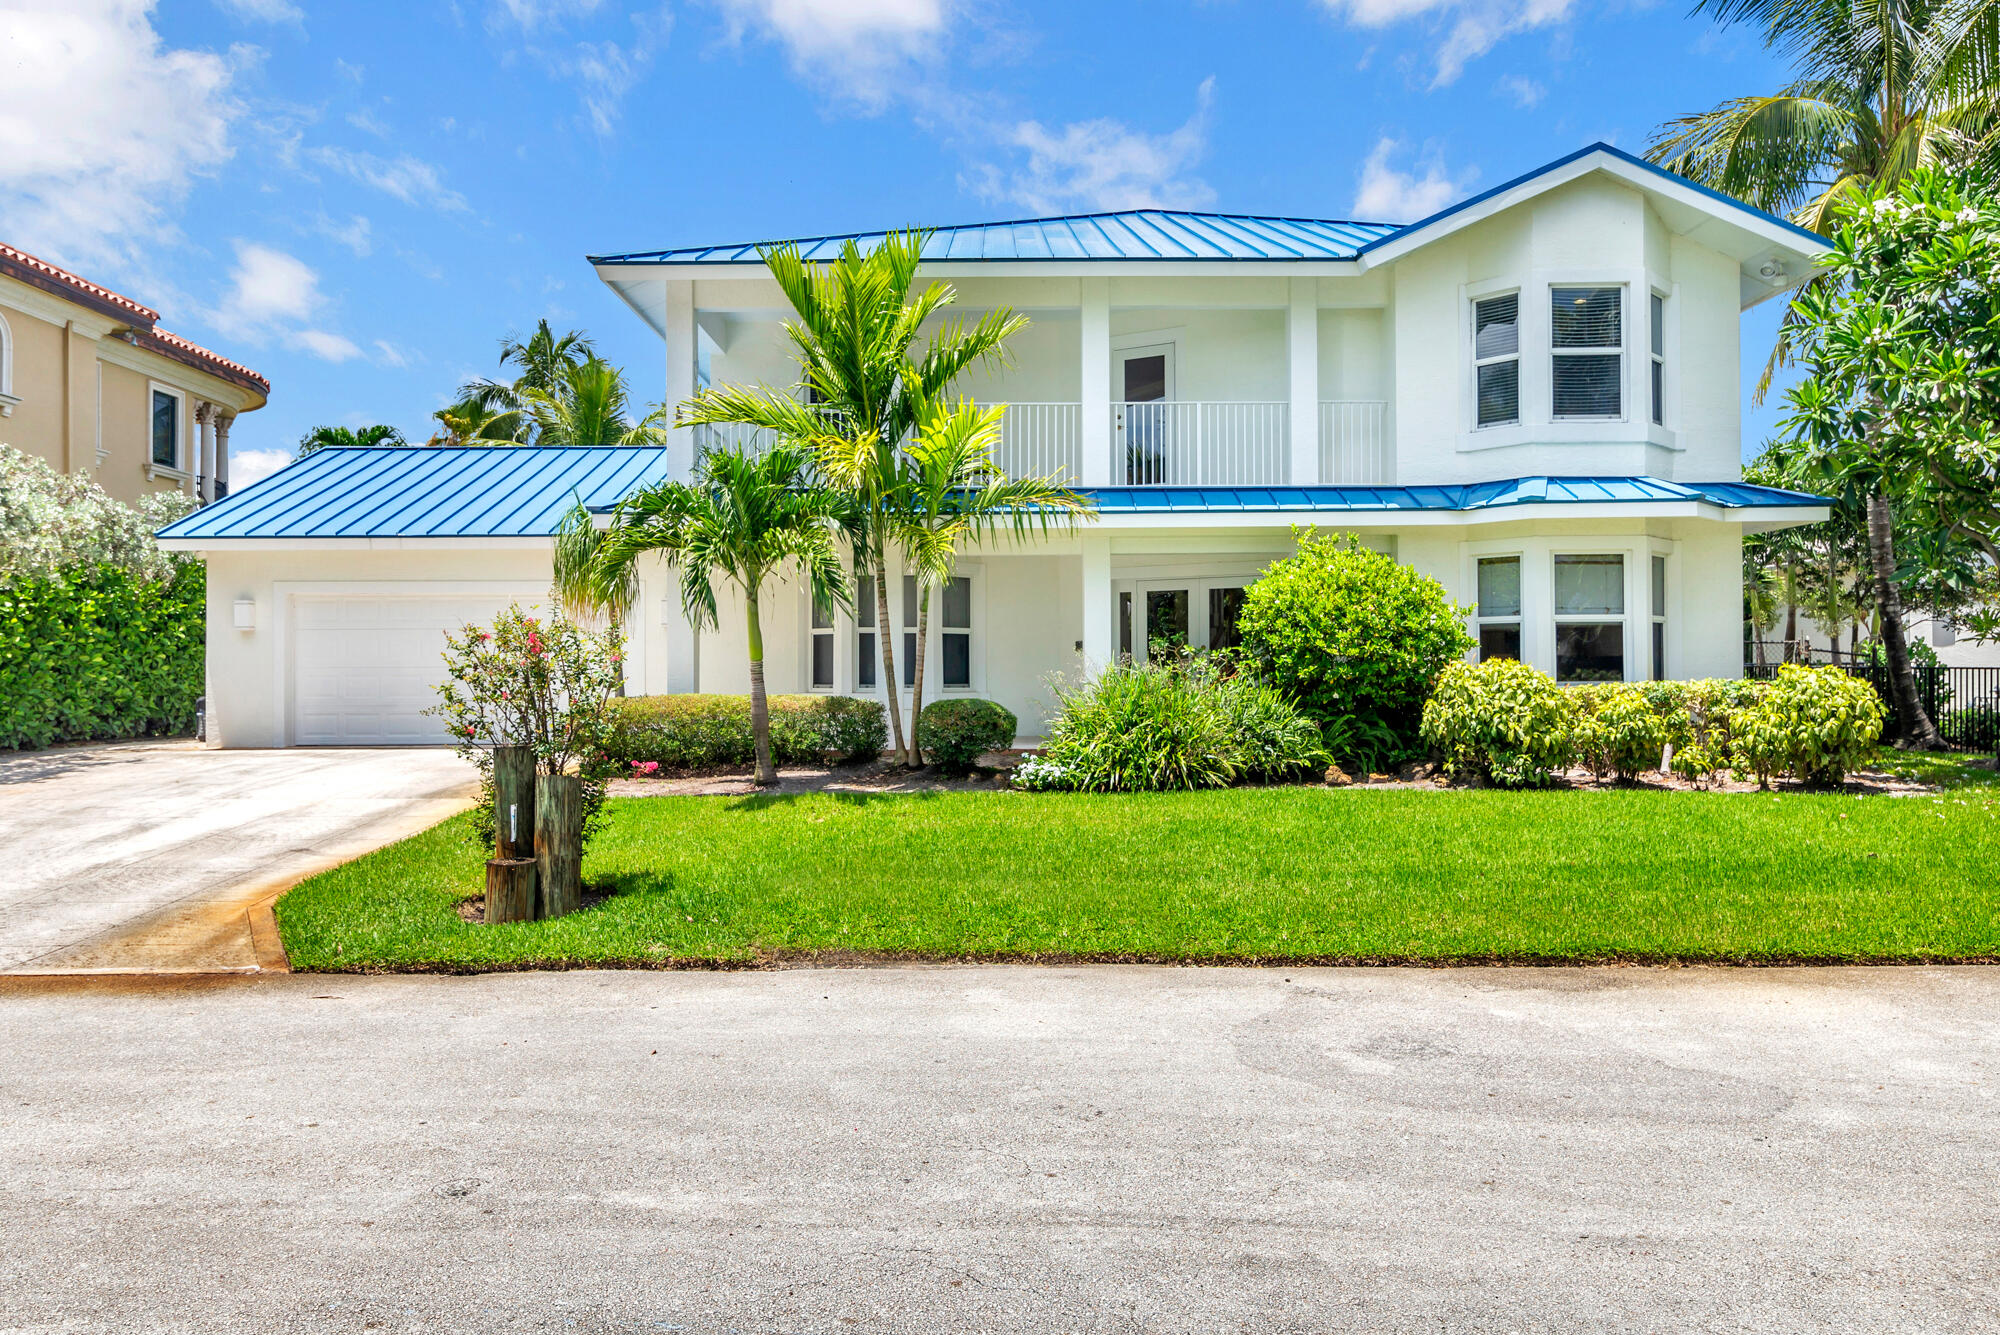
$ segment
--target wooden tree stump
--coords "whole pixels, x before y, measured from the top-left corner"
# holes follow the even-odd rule
[[[490,924],[533,920],[536,907],[537,861],[532,857],[492,858],[486,865],[485,922]]]
[[[581,905],[582,783],[577,775],[540,775],[536,787],[534,839],[539,885],[538,917],[554,918],[575,910]]]
[[[535,817],[536,765],[532,746],[497,746],[494,751],[495,813],[496,827],[495,856],[501,859],[533,858],[534,854],[533,830]]]

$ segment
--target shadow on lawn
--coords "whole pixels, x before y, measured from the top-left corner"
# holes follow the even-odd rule
[[[934,790],[899,792],[866,792],[850,790],[826,789],[815,792],[783,793],[760,793],[728,800],[724,809],[733,812],[753,813],[796,804],[806,798],[829,798],[838,804],[859,807],[891,802],[932,802],[943,796],[942,792]]]

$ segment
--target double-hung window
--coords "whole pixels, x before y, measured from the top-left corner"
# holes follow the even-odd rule
[[[1555,287],[1551,289],[1551,366],[1552,416],[1556,419],[1617,419],[1624,415],[1623,289],[1616,286],[1594,287]]]
[[[154,465],[167,468],[179,468],[180,415],[181,401],[177,395],[156,389],[152,394],[151,442],[151,460]]]
[[[1519,339],[1519,293],[1510,293],[1473,301],[1473,347],[1476,388],[1476,424],[1481,427],[1519,423],[1521,419],[1520,404]]]
[[[972,587],[970,576],[954,576],[947,580],[942,588],[941,679],[944,688],[967,688],[971,687]]]
[[[875,580],[871,574],[857,577],[855,605],[856,639],[856,689],[873,689],[877,686],[880,657],[878,645],[876,591]]]
[[[1477,564],[1477,616],[1480,660],[1505,658],[1518,661],[1521,656],[1521,558],[1517,556],[1480,558]]]
[[[1664,299],[1659,293],[1652,293],[1649,302],[1651,421],[1656,425],[1664,425],[1664,372],[1665,350],[1664,321]]]
[[[1650,559],[1651,665],[1652,680],[1664,680],[1666,676],[1666,556],[1655,554]]]
[[[1624,681],[1625,677],[1625,571],[1623,554],[1557,554],[1554,558],[1556,673],[1558,682]]]
[[[919,616],[919,591],[916,576],[907,574],[902,577],[902,623],[904,630],[902,637],[902,668],[903,684],[906,688],[914,686],[916,678],[916,654],[918,637],[916,632]]]
[[[835,685],[835,638],[836,632],[834,608],[831,602],[823,597],[812,597],[811,602],[810,629],[810,687],[814,690],[833,690]]]

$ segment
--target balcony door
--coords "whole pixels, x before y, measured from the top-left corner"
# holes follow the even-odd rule
[[[1169,416],[1174,384],[1174,348],[1172,343],[1119,349],[1114,355],[1117,361],[1120,403],[1115,428],[1126,462],[1126,485],[1160,485],[1168,482],[1167,461],[1172,423]]]

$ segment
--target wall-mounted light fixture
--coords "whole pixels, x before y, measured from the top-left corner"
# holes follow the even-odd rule
[[[255,628],[255,600],[250,597],[239,597],[234,602],[234,610],[233,625],[237,630],[247,631]]]
[[[1759,276],[1768,282],[1773,282],[1785,276],[1785,269],[1782,263],[1774,259],[1768,259],[1758,269]]]

